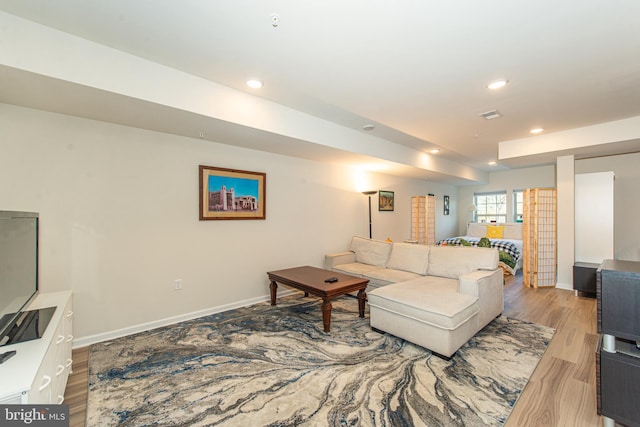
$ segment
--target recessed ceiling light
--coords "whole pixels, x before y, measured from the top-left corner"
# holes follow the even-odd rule
[[[436,154],[440,152],[440,149],[436,148],[432,149],[429,151],[433,154]]]
[[[255,79],[248,79],[246,83],[248,87],[255,89],[259,89],[263,87],[263,82],[259,80]]]
[[[487,165],[494,166],[498,163],[495,161],[491,161],[487,163],[489,164]]]
[[[494,90],[499,89],[507,85],[508,81],[509,80],[503,79],[499,79],[491,82],[487,85],[487,88]]]
[[[534,128],[530,130],[530,133],[535,134],[537,134],[542,132],[545,130],[542,128]]]
[[[363,130],[367,131],[371,131],[376,128],[375,127],[373,124],[366,124],[363,126]]]

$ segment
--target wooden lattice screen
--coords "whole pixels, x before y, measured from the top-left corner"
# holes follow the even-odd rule
[[[557,237],[556,224],[557,220],[556,205],[556,190],[552,188],[535,188],[525,190],[523,198],[523,283],[530,287],[554,287],[556,283],[556,267]]]
[[[435,245],[435,196],[413,196],[411,199],[411,240],[417,241],[418,244]]]

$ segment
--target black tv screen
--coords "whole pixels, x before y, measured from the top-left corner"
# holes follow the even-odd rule
[[[0,346],[10,340],[10,335],[17,319],[32,300],[38,294],[38,235],[39,217],[38,213],[22,212],[0,211]]]

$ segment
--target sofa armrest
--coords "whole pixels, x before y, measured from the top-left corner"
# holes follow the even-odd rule
[[[475,296],[479,299],[480,305],[480,326],[483,327],[496,317],[501,314],[504,309],[503,271],[499,268],[495,270],[480,270],[465,274],[459,277],[458,288],[458,292]]]
[[[324,265],[325,269],[331,270],[337,265],[343,264],[354,263],[356,259],[355,252],[350,251],[341,252],[332,254],[325,255],[325,260]]]

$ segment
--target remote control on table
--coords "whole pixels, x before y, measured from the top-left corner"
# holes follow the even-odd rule
[[[336,277],[332,277],[327,279],[324,281],[328,283],[333,283],[338,281],[338,278]]]

